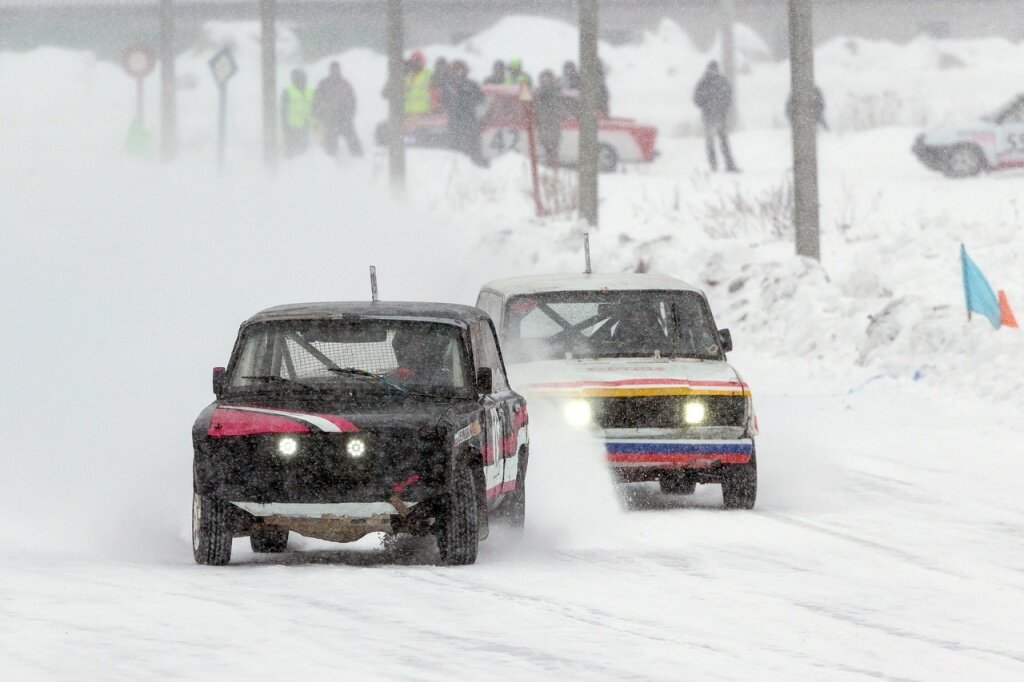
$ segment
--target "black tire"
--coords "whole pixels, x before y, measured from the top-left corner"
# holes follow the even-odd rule
[[[232,535],[228,502],[193,493],[193,552],[196,563],[204,565],[227,565],[231,557]]]
[[[250,536],[250,542],[251,548],[254,553],[280,553],[286,550],[289,537],[289,531],[264,530],[260,532],[254,533]]]
[[[614,173],[618,166],[618,155],[616,150],[611,146],[607,144],[598,144],[598,164],[599,172],[606,173]]]
[[[722,484],[723,501],[726,509],[753,509],[755,505],[757,492],[757,470],[756,457],[752,455],[750,463],[732,467],[723,479]]]
[[[659,484],[662,493],[668,495],[692,495],[695,491],[696,485],[696,481],[684,475],[672,474],[662,474],[659,478]]]
[[[451,488],[441,517],[438,531],[437,542],[441,563],[445,565],[468,565],[476,562],[479,539],[479,525],[477,495],[472,472],[468,466],[461,464],[455,469]]]
[[[971,177],[979,174],[986,168],[987,164],[983,152],[974,144],[960,144],[949,149],[946,154],[945,162],[943,166],[943,172],[947,177],[958,178]]]

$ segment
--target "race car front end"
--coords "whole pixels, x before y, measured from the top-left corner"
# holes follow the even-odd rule
[[[530,400],[544,398],[559,405],[569,426],[589,431],[602,440],[608,463],[620,482],[658,481],[666,493],[691,493],[697,483],[721,483],[727,507],[753,507],[752,489],[756,490],[755,421],[750,389],[726,363],[650,361],[633,368],[631,378],[593,379],[534,383],[529,389]],[[628,363],[618,369],[629,371]]]
[[[424,532],[430,511],[424,503],[437,498],[445,489],[445,460],[442,441],[433,428],[438,415],[429,415],[422,428],[386,428],[333,414],[240,404],[215,404],[201,415],[193,432],[196,506],[205,504],[222,517],[219,524],[236,536],[294,532],[324,540],[350,542],[373,532]],[[201,519],[194,518],[194,546],[201,542]],[[202,517],[202,507],[193,515]]]

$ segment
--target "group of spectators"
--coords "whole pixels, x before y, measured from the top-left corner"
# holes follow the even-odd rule
[[[318,130],[324,150],[331,156],[336,156],[339,150],[339,138],[344,137],[352,156],[363,156],[363,149],[354,126],[356,107],[355,92],[351,85],[343,76],[339,62],[330,62],[328,75],[320,81],[315,90],[308,86],[306,73],[301,69],[293,70],[290,83],[284,90],[281,103],[283,139],[286,156],[291,157],[305,152],[309,147],[314,127]]]
[[[480,166],[488,165],[482,150],[480,106],[486,97],[479,83],[470,78],[468,65],[462,60],[449,61],[443,57],[437,58],[432,69],[427,67],[424,53],[416,50],[406,62],[405,79],[405,115],[412,116],[440,113],[446,114],[449,147],[467,155]],[[562,123],[565,118],[575,115],[573,103],[580,86],[580,76],[575,64],[568,60],[562,67],[561,77],[557,78],[550,68],[539,73],[539,85],[533,92],[538,142],[548,165],[557,165]],[[483,85],[509,85],[534,87],[533,78],[524,70],[521,58],[513,58],[506,61],[498,59],[494,62],[491,73],[483,80]],[[609,97],[603,66],[599,66],[598,105],[602,116],[608,115]]]
[[[417,49],[405,63],[404,89],[406,117],[442,113],[447,116],[447,142],[449,147],[466,155],[479,166],[489,165],[482,149],[481,114],[485,95],[480,85],[469,77],[469,66],[463,61],[438,58],[432,69],[427,67],[424,54]],[[340,138],[344,138],[352,156],[362,156],[363,150],[354,126],[356,99],[352,85],[343,77],[339,62],[330,62],[328,73],[314,89],[308,86],[306,73],[298,68],[291,73],[291,82],[284,90],[281,101],[285,154],[292,157],[308,149],[314,129],[318,131],[323,148],[331,156],[337,156]],[[483,85],[524,85],[532,90],[537,141],[545,163],[550,166],[558,166],[563,122],[577,115],[580,75],[573,61],[565,62],[558,78],[550,68],[540,71],[537,88],[519,58],[496,60]],[[720,73],[717,61],[710,61],[693,93],[693,102],[700,109],[704,126],[708,162],[712,170],[717,170],[719,150],[727,172],[738,172],[728,140],[729,115],[732,105],[732,84]],[[601,117],[608,117],[609,97],[603,66],[599,62],[598,106]],[[817,122],[827,130],[824,114],[824,99],[820,89],[815,88],[814,108]],[[787,100],[786,115],[792,119],[792,102]]]

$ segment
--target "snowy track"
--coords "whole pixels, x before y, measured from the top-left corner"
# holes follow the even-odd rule
[[[1019,473],[1000,465],[1017,455],[1011,439],[999,439],[999,415],[955,412],[912,393],[881,390],[853,397],[765,396],[758,405],[764,432],[761,442],[762,494],[755,512],[724,512],[715,486],[700,487],[693,498],[664,497],[652,486],[630,488],[621,512],[612,508],[601,523],[577,526],[533,515],[528,542],[514,547],[499,529],[483,547],[478,565],[461,569],[438,567],[429,541],[404,540],[388,551],[299,540],[301,548],[273,558],[251,555],[244,540],[235,541],[235,563],[222,569],[193,566],[184,537],[167,559],[136,562],[70,557],[48,552],[1,554],[0,654],[21,676],[58,678],[217,676],[268,678],[288,674],[352,671],[371,679],[529,678],[650,679],[879,679],[884,680],[1019,679],[1024,673],[1024,532]],[[531,508],[578,505],[597,510],[602,500],[550,498],[550,486],[539,486],[543,495]]]

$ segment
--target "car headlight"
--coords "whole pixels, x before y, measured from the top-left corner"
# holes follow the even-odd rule
[[[692,400],[684,403],[683,415],[685,423],[689,425],[695,425],[703,423],[706,417],[706,408],[703,402]]]
[[[358,437],[354,437],[349,439],[346,445],[346,450],[349,456],[353,458],[361,458],[367,453],[367,446],[364,439]]]
[[[298,453],[299,447],[298,441],[293,437],[287,436],[280,438],[277,442],[277,451],[279,455],[285,458],[289,458],[293,457]]]
[[[589,402],[584,400],[573,400],[565,404],[564,411],[564,416],[569,425],[577,428],[581,428],[590,424],[593,419],[593,411]]]

